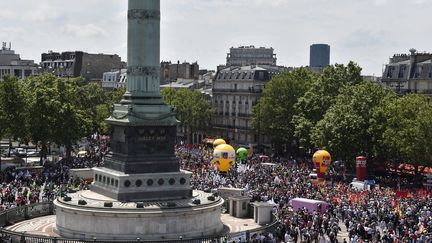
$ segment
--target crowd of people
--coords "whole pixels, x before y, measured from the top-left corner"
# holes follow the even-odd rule
[[[88,188],[89,186],[87,182],[79,178],[73,178],[69,176],[69,170],[77,168],[89,168],[103,165],[103,159],[104,155],[107,151],[107,141],[98,136],[94,136],[88,139],[85,149],[86,153],[81,156],[74,156],[69,159],[61,159],[60,161],[52,162],[46,160],[42,167],[9,167],[0,172],[0,177],[1,181],[0,188],[0,212],[12,208],[24,205],[35,203],[53,201],[56,197],[68,192],[75,191]]]
[[[419,188],[402,193],[397,188],[401,181],[396,178],[383,178],[383,182],[394,187],[376,187],[371,190],[359,191],[352,189],[346,181],[331,180],[327,182],[320,182],[309,179],[314,165],[310,161],[267,157],[266,163],[257,155],[253,155],[244,163],[238,163],[227,173],[220,173],[212,163],[211,148],[204,146],[188,146],[180,145],[175,148],[181,168],[192,172],[192,187],[199,190],[210,191],[221,187],[244,188],[251,201],[260,201],[274,203],[278,223],[271,231],[251,236],[252,242],[396,242],[432,242],[432,207],[431,194],[426,190]],[[0,211],[28,204],[53,200],[64,193],[88,188],[88,183],[82,179],[69,177],[70,168],[85,168],[103,165],[103,159],[108,147],[106,142],[96,137],[90,140],[85,156],[77,156],[70,160],[62,160],[56,163],[47,163],[41,168],[20,170],[15,168],[8,168],[0,173],[1,182],[0,189]],[[293,210],[290,204],[290,200],[297,197],[325,201],[330,205],[325,213],[305,209]]]
[[[269,163],[261,163],[259,156],[251,156],[246,164],[238,165],[231,169],[230,173],[220,174],[210,161],[209,150],[202,146],[180,146],[176,151],[183,168],[193,172],[192,181],[194,189],[207,190],[222,187],[244,188],[252,201],[265,201],[275,203],[276,213],[280,223],[272,239],[265,237],[258,242],[274,242],[278,240],[286,242],[335,242],[339,241],[350,242],[430,242],[432,230],[432,203],[430,199],[430,193],[423,189],[419,188],[403,193],[398,192],[397,186],[401,179],[394,178],[385,178],[385,182],[395,187],[376,187],[371,190],[360,191],[350,188],[349,183],[342,181],[318,182],[310,179],[309,175],[312,171],[314,165],[306,160],[282,160],[269,158]],[[298,197],[319,200],[329,203],[329,207],[326,213],[312,212],[305,210],[293,211],[289,204],[290,200]],[[346,239],[339,237],[342,231],[347,233]]]

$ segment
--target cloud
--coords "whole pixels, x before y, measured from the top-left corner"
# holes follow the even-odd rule
[[[388,3],[388,0],[374,0],[374,2],[375,4],[380,6],[384,5]]]
[[[22,35],[26,33],[28,31],[24,28],[20,27],[0,27],[0,33],[4,33],[6,35],[10,38],[11,36],[18,35]]]
[[[385,40],[385,38],[386,34],[382,31],[376,31],[364,29],[358,29],[354,31],[353,31],[346,36],[342,41],[342,44],[346,47],[350,48],[365,47],[365,46],[372,47],[379,46],[385,44],[385,43],[390,44],[390,43]]]
[[[0,19],[4,19],[3,20],[8,19],[12,19],[16,16],[15,15],[13,12],[6,10],[0,10]]]
[[[60,32],[63,34],[69,35],[77,37],[84,37],[88,38],[99,37],[106,37],[106,31],[102,28],[94,24],[77,25],[75,24],[66,24],[66,25],[60,28]]]

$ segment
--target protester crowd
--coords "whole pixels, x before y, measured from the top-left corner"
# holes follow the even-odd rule
[[[284,159],[269,157],[264,161],[257,155],[252,155],[245,163],[238,163],[227,173],[220,173],[212,163],[211,149],[204,146],[177,146],[176,153],[182,168],[192,172],[192,185],[194,189],[206,191],[223,187],[244,188],[251,201],[261,201],[274,203],[278,224],[274,231],[252,236],[252,242],[402,242],[431,242],[432,224],[432,203],[430,199],[430,193],[423,189],[414,189],[404,194],[397,191],[400,180],[396,178],[383,178],[382,182],[394,187],[377,187],[369,191],[356,191],[349,187],[349,182],[331,179],[326,182],[319,182],[309,179],[314,165],[308,160]],[[1,182],[0,189],[0,211],[19,206],[38,202],[51,201],[63,193],[88,188],[88,183],[80,179],[69,177],[69,170],[73,168],[84,168],[103,165],[103,158],[107,150],[107,143],[98,137],[90,138],[86,156],[75,157],[71,160],[62,160],[56,163],[45,163],[41,169],[24,169],[8,168],[0,173]],[[329,203],[329,209],[324,213],[307,211],[306,209],[294,211],[289,204],[290,200],[297,197],[319,200]],[[341,232],[347,232],[347,238],[341,238]]]
[[[280,223],[275,233],[275,237],[259,237],[253,240],[260,242],[275,242],[279,240],[286,242],[335,242],[340,241],[353,242],[431,242],[432,224],[432,204],[429,193],[423,189],[414,189],[404,195],[396,191],[401,179],[393,178],[385,178],[384,182],[393,186],[393,188],[384,187],[377,187],[369,191],[357,191],[350,188],[348,182],[340,181],[318,182],[310,179],[309,175],[314,167],[310,161],[273,159],[269,157],[265,164],[258,156],[251,156],[245,164],[237,164],[229,173],[221,174],[210,162],[211,158],[209,150],[202,146],[184,147],[177,147],[177,153],[183,168],[193,172],[192,181],[194,189],[207,190],[222,187],[245,188],[248,195],[252,201],[265,201],[275,203],[276,213]],[[289,204],[290,200],[298,197],[324,201],[330,204],[326,213],[310,212],[306,210],[293,211]],[[348,232],[348,237],[342,239],[338,236],[343,231]]]
[[[63,159],[57,162],[50,162],[45,159],[42,167],[27,167],[23,168],[9,167],[0,172],[0,177],[1,181],[0,188],[0,212],[10,208],[39,202],[52,201],[57,197],[67,192],[88,188],[88,184],[84,180],[77,178],[71,178],[69,175],[69,170],[79,168],[89,168],[103,165],[103,156],[107,150],[107,141],[98,136],[95,136],[88,139],[88,144],[85,148],[87,152],[84,156],[75,156],[69,159]]]

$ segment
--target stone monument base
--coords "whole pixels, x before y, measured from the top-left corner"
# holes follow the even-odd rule
[[[94,176],[94,181],[90,190],[121,202],[138,201],[148,201],[180,199],[192,198],[192,190],[190,186],[190,180],[191,172],[186,171],[159,173],[127,174],[107,168],[93,168]]]
[[[223,236],[227,230],[221,220],[221,207],[223,199],[201,191],[193,191],[193,198],[165,201],[136,203],[132,202],[123,203],[91,191],[81,191],[77,193],[68,194],[68,198],[59,198],[54,203],[56,207],[56,221],[55,232],[63,237],[90,240],[94,239],[103,240],[135,240],[139,238],[143,240],[173,240]],[[84,200],[86,204],[82,205]]]

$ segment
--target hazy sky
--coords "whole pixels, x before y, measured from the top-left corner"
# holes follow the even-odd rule
[[[408,53],[409,48],[415,48],[419,51],[432,52],[432,35],[431,26],[432,0],[161,0],[162,21],[161,30],[161,60],[198,61],[201,68],[215,69],[217,65],[225,63],[226,54],[231,46],[249,45],[273,47],[278,58],[278,64],[288,66],[303,66],[309,63],[309,45],[315,43],[327,43],[331,45],[331,63],[347,63],[350,59],[362,65],[365,74],[373,74],[381,76],[382,65],[395,53]],[[1,0],[0,15],[0,41],[12,41],[12,47],[24,58],[40,62],[40,54],[49,50],[57,51],[80,50],[92,53],[116,53],[126,60],[126,20],[127,0]]]

